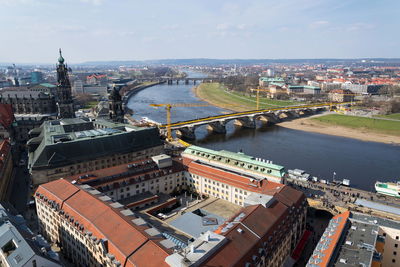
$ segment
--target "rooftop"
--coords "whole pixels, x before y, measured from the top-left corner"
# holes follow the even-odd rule
[[[107,253],[114,256],[121,263],[127,262],[127,266],[166,266],[164,260],[171,252],[168,248],[163,246],[161,241],[166,240],[159,235],[155,234],[157,230],[147,224],[143,225],[137,225],[134,221],[140,218],[132,212],[124,212],[122,205],[117,205],[108,198],[102,198],[102,194],[86,185],[78,186],[74,185],[64,179],[60,179],[40,186],[37,190],[35,195],[38,201],[45,201],[52,207],[59,207],[66,218],[69,218],[73,225],[80,231],[91,236],[92,240],[102,242],[107,239],[108,245],[108,249]],[[150,262],[147,257],[152,257]]]
[[[12,108],[11,104],[6,104],[0,103],[0,125],[7,129],[10,127],[14,119],[13,111]]]
[[[354,203],[357,205],[363,206],[365,207],[374,209],[390,213],[400,216],[400,208],[393,206],[391,206],[375,202],[363,199],[357,198],[356,202]]]
[[[66,165],[106,156],[112,154],[133,152],[153,147],[162,145],[157,128],[142,128],[119,123],[114,123],[103,120],[91,120],[84,118],[76,118],[74,119],[67,119],[46,121],[40,126],[41,131],[37,133],[38,136],[28,141],[29,155],[29,164],[31,168],[53,167]]]
[[[309,267],[328,266],[333,259],[335,251],[339,248],[339,242],[342,237],[342,235],[345,231],[346,226],[350,215],[350,211],[348,211],[341,214],[334,216],[330,221],[328,226],[325,230],[315,249],[306,266]]]
[[[270,161],[264,160],[260,158],[255,158],[240,152],[237,153],[223,150],[217,151],[209,149],[196,146],[190,146],[186,148],[182,155],[184,156],[200,158],[208,162],[220,163],[238,169],[244,169],[249,172],[257,173],[260,175],[268,175],[281,178],[287,173],[284,167],[279,165],[274,164]]]
[[[197,238],[202,234],[208,231],[213,231],[217,229],[221,224],[225,222],[225,219],[215,214],[210,213],[205,210],[199,209],[193,211],[187,212],[181,216],[170,222],[169,224],[187,234],[192,237]]]
[[[395,229],[400,230],[400,222],[392,220],[382,218],[365,214],[361,213],[353,212],[351,214],[351,220],[356,221],[363,222],[367,223],[381,226]]]
[[[284,79],[280,77],[260,77],[260,79],[258,80],[265,82],[284,82]]]
[[[372,258],[374,253],[375,245],[376,240],[378,235],[378,226],[359,222],[355,221],[351,221],[351,226],[348,230],[343,241],[340,247],[339,253],[336,260],[335,266],[341,267],[352,266],[371,266]]]
[[[251,176],[247,176],[242,173],[212,166],[202,162],[192,161],[187,165],[189,172],[211,178],[214,180],[219,181],[232,186],[254,192],[265,194],[272,195],[281,190],[285,186],[279,183],[272,182],[265,179],[261,180],[256,180]]]
[[[24,90],[1,90],[0,93],[0,99],[1,97],[6,98],[23,98],[44,99],[48,99],[53,97],[49,94],[50,93],[38,91]]]
[[[87,184],[93,187],[102,189],[102,191],[108,187],[111,189],[115,187],[118,188],[120,183],[131,184],[140,181],[156,178],[166,174],[178,172],[183,170],[183,167],[181,163],[177,158],[172,161],[172,166],[160,169],[153,160],[149,159],[150,160],[139,160],[111,167],[78,174],[65,178],[70,181],[74,181],[78,184]]]
[[[7,266],[13,267],[22,266],[26,266],[35,255],[45,258],[52,266],[61,266],[55,261],[58,261],[58,255],[50,249],[50,245],[39,235],[35,236],[31,230],[27,227],[25,219],[20,215],[15,215],[16,211],[12,210],[12,207],[0,205],[0,253],[7,262]]]

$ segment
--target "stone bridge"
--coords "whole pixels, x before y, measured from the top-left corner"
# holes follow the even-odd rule
[[[324,103],[322,104],[307,105],[301,106],[296,106],[280,108],[259,110],[248,111],[214,116],[198,119],[187,121],[173,123],[170,125],[171,131],[175,131],[177,136],[193,140],[196,138],[195,133],[196,128],[203,126],[206,126],[209,131],[222,134],[226,132],[226,125],[232,121],[236,125],[245,128],[256,128],[256,122],[259,121],[265,124],[269,123],[274,124],[285,120],[298,118],[304,116],[311,115],[329,108],[333,104],[329,103]],[[164,135],[168,125],[160,125],[161,131]],[[338,104],[344,104],[343,102]]]
[[[152,82],[167,83],[168,85],[177,84],[195,84],[198,82],[218,82],[219,80],[219,78],[206,78],[208,77],[200,78],[172,78],[162,77],[160,78],[153,78],[137,79],[138,82]]]

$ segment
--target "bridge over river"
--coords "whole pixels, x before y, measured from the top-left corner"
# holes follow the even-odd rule
[[[304,105],[284,107],[268,109],[255,110],[219,115],[172,123],[170,125],[166,124],[158,125],[164,135],[170,126],[171,130],[176,132],[177,136],[193,140],[196,138],[195,133],[196,128],[200,127],[205,125],[209,131],[222,134],[226,132],[226,125],[231,121],[233,121],[235,125],[246,128],[255,128],[257,119],[263,123],[272,123],[274,124],[284,120],[298,118],[304,116],[311,115],[324,110],[334,108],[339,105],[352,104],[349,102],[344,102],[340,103],[324,103]]]
[[[195,84],[199,82],[217,82],[221,80],[219,78],[207,77],[192,77],[174,78],[166,77],[162,77],[160,78],[150,78],[136,79],[136,81],[141,82],[152,82],[165,83],[169,85],[176,84],[187,84],[185,85],[191,84]]]

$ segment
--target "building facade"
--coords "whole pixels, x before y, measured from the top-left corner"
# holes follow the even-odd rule
[[[332,90],[328,93],[328,97],[330,101],[335,102],[350,102],[354,100],[354,98],[355,94],[352,91],[348,90],[338,89],[334,89],[336,90]]]
[[[304,193],[272,180],[282,181],[286,172],[283,167],[242,154],[225,151],[214,151],[193,146],[186,149],[180,158],[171,158],[166,155],[158,155],[148,159],[143,159],[112,167],[79,174],[40,185],[35,194],[37,211],[41,232],[50,240],[60,245],[64,254],[78,266],[247,266],[283,266],[290,260],[290,256],[301,239],[305,230],[307,203]],[[169,200],[158,205],[158,194],[168,194],[182,189],[197,193],[201,198],[208,196],[226,200],[237,205],[239,211],[212,231],[208,231],[194,237],[186,245],[178,244],[170,235],[180,229],[170,227],[167,221],[153,225],[152,212],[170,204]],[[158,206],[138,211],[137,209],[146,208],[147,204]]]
[[[104,267],[135,266],[142,266],[157,267],[168,266],[164,261],[166,257],[172,253],[173,244],[162,236],[156,229],[143,222],[143,220],[117,202],[113,202],[110,197],[104,195],[87,185],[77,186],[63,179],[55,181],[39,186],[35,194],[36,205],[40,231],[45,237],[61,246],[63,254],[77,266],[100,266]]]
[[[10,192],[10,186],[13,175],[13,165],[14,165],[12,157],[11,149],[11,145],[8,140],[0,140],[0,200],[7,200],[9,196]]]
[[[42,184],[58,178],[70,176],[75,174],[102,169],[161,154],[163,150],[163,143],[156,128],[143,128],[100,120],[91,120],[83,118],[81,119],[66,119],[49,121],[45,121],[40,128],[33,129],[30,133],[31,138],[27,143],[29,155],[29,162],[28,167],[32,176],[33,183],[36,185]]]
[[[169,163],[162,165],[158,164],[152,159],[148,159],[135,161],[109,168],[97,170],[68,177],[66,179],[77,184],[83,184],[88,185],[103,193],[116,201],[118,201],[130,198],[134,201],[143,199],[153,195],[164,194],[169,194],[181,190],[185,181],[185,172],[182,163],[177,159],[173,159],[169,156],[163,155]],[[154,159],[160,156],[155,156]]]
[[[6,104],[11,104],[13,109],[14,114],[54,114],[56,111],[56,107],[55,98],[50,94],[46,92],[27,90],[4,90],[0,92],[0,102]]]

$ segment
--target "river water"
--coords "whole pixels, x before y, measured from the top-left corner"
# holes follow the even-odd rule
[[[204,125],[195,130],[197,140],[190,143],[217,150],[223,149],[233,151],[240,151],[253,156],[271,160],[276,164],[282,165],[289,169],[297,168],[302,169],[314,176],[324,179],[332,180],[334,171],[337,179],[347,178],[351,180],[351,186],[367,190],[374,191],[374,184],[376,180],[385,181],[393,181],[400,178],[400,146],[361,141],[353,139],[294,130],[281,127],[279,125],[269,126],[258,125],[257,129],[250,129],[236,128],[231,121],[227,126],[227,134],[209,134]],[[153,108],[148,105],[152,103],[202,103],[193,93],[193,84],[187,85],[182,83],[178,85],[159,85],[142,90],[129,99],[128,105],[134,112],[133,118],[147,117],[162,123],[166,123],[166,113],[164,108]],[[223,113],[228,111],[212,106],[207,107],[181,107],[172,109],[172,122],[199,118]],[[189,77],[202,77],[200,73],[189,72]]]

